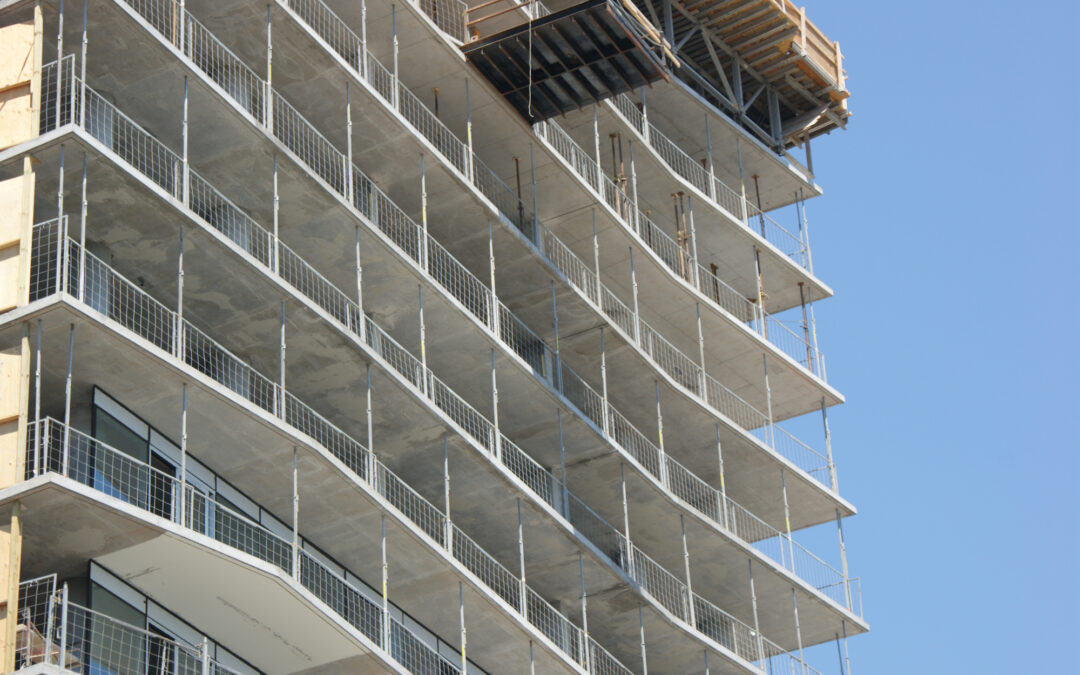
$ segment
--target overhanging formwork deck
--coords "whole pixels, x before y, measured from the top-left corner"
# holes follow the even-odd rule
[[[46,474],[0,491],[0,509],[8,511],[16,501],[22,506],[22,576],[27,578],[43,574],[83,575],[88,558],[100,561],[143,592],[226,643],[228,647],[265,672],[295,672],[313,669],[330,674],[408,672],[387,656],[379,654],[359,632],[327,614],[324,607],[294,581],[269,564],[191,532],[70,479],[54,474]],[[191,569],[201,570],[195,579]]]
[[[461,48],[466,58],[495,88],[526,121],[540,121],[591,105],[605,98],[629,91],[669,77],[661,60],[647,42],[648,38],[636,20],[613,0],[589,0],[563,10],[469,42]]]
[[[37,302],[0,325],[0,345],[19,339],[22,319],[44,319],[46,382],[62,383],[64,362],[47,354],[66,354],[66,327],[75,322],[81,342],[76,345],[77,355],[88,360],[73,372],[73,392],[85,392],[100,382],[120,399],[144,401],[138,412],[169,434],[178,433],[177,394],[184,379],[188,380],[188,429],[192,452],[213,470],[222,474],[273,512],[286,512],[279,506],[290,488],[291,448],[299,442],[304,460],[299,469],[303,481],[312,480],[314,490],[301,493],[301,522],[307,537],[364,579],[379,576],[378,546],[356,541],[365,532],[379,536],[378,512],[356,514],[356,496],[369,494],[347,479],[318,451],[310,462],[305,444],[267,414],[251,415],[237,399],[212,385],[207,387],[156,356],[140,350],[116,325],[67,303]],[[590,598],[591,633],[625,663],[633,663],[640,647],[636,626],[642,600],[595,548],[586,547],[585,585]],[[568,528],[562,536],[549,534],[547,510],[523,499],[522,509],[529,538],[528,580],[536,588],[551,587],[561,607],[575,607],[580,595],[578,546]],[[438,634],[451,635],[458,620],[456,592],[450,593],[454,584],[429,575],[424,557],[404,556],[391,561],[391,591],[400,607],[426,622]],[[747,665],[710,641],[685,629],[675,618],[651,602],[642,603],[652,630],[647,640],[657,661],[670,665],[670,672],[684,672],[696,664],[702,648],[710,650],[723,672],[749,672]],[[472,517],[480,517],[483,527],[494,528],[491,504],[512,504],[522,489],[490,478],[490,468],[476,473],[469,461],[476,454],[467,451],[451,458],[452,470],[465,481],[462,508],[451,505],[452,518],[467,533]],[[504,654],[509,640],[506,634],[481,636],[488,623],[469,628],[470,655],[490,649]],[[515,514],[508,509],[503,536],[516,538],[517,526]],[[53,398],[45,406],[62,407],[62,386],[49,386]],[[395,589],[392,570],[404,566],[408,582]],[[510,631],[516,625],[502,618],[493,624]],[[428,544],[419,546],[420,553],[440,557]],[[236,445],[220,442],[224,438],[237,438],[240,433],[245,439]],[[110,361],[125,359],[122,374]],[[516,672],[512,661],[495,661]],[[453,607],[438,604],[452,595]],[[516,540],[505,548],[517,555]],[[493,598],[481,594],[478,600],[492,604]],[[412,484],[419,483],[403,472],[403,477]],[[428,449],[442,455],[440,445]],[[412,464],[434,465],[438,462],[416,462]]]
[[[220,138],[214,137],[215,143],[207,144],[200,141],[201,136],[197,127],[192,136],[192,146],[198,148],[208,146],[213,149],[215,153],[211,158],[211,171],[206,173],[214,172],[215,178],[221,176],[225,181],[236,180],[235,175],[230,175],[227,166],[213,167],[213,159],[219,152],[225,155],[251,151],[243,145],[236,146],[237,140],[245,136],[242,122],[237,129],[225,129]],[[415,297],[405,284],[406,289],[403,293],[399,287],[396,295],[379,293],[375,297],[388,299],[386,306],[392,307],[397,315],[404,314],[405,318],[401,319],[409,324],[397,333],[403,337],[403,342],[407,345],[418,339],[419,330],[416,324],[416,311],[410,312],[401,308],[416,307]],[[297,220],[302,222],[305,217],[310,217],[310,213],[317,208],[312,202],[292,199],[288,181],[284,180],[279,181],[283,189],[281,218],[283,229],[283,236],[288,236],[287,232],[289,228],[287,224],[294,221],[291,210],[299,204],[301,211]],[[347,275],[351,265],[347,258],[347,253],[341,256],[340,251],[347,251],[351,247],[339,237],[337,249],[339,253],[339,258],[331,259],[332,264],[327,272],[341,287],[345,287],[352,281],[340,273],[344,270]],[[306,224],[301,229],[305,232],[305,236],[292,243],[302,249],[307,244],[315,244],[319,249],[311,252],[319,259],[325,259],[327,250],[333,251],[335,247],[325,245],[330,239],[312,235],[313,232],[320,232],[324,230],[320,227],[314,228]],[[446,339],[451,343],[457,343],[454,333],[450,329],[453,324],[439,320],[438,307],[431,307],[431,299],[429,294],[428,300],[429,304],[426,308],[429,325],[437,329],[428,333]],[[480,354],[475,353],[470,362],[476,367],[470,369],[464,369],[460,367],[465,361],[460,354],[453,357],[453,368],[443,372],[455,372],[459,369],[476,373],[486,373],[488,355],[485,348]],[[486,389],[488,386],[487,377],[481,377],[480,382],[484,391],[474,396],[472,400],[486,401],[488,396]],[[512,391],[506,386],[507,380],[505,374],[500,374],[500,380],[502,384],[504,400],[513,401]],[[266,203],[270,201],[268,194],[260,196],[256,194],[238,201],[245,203],[252,200],[258,203]],[[452,353],[439,350],[432,350],[432,363],[435,364],[439,358],[450,358]],[[545,445],[549,448],[557,447],[554,442],[554,428],[550,426]],[[381,322],[389,316],[381,312],[376,305],[375,309],[375,317]],[[305,194],[310,197],[311,189],[306,186],[297,193],[301,200]],[[536,390],[526,389],[520,400],[527,400]],[[200,114],[201,106],[193,104],[192,108],[196,116]],[[267,352],[265,360],[272,362],[277,356],[273,354]],[[778,513],[773,513],[769,519],[773,522],[780,522]],[[272,163],[268,151],[263,150],[267,164]],[[429,184],[439,177],[432,171],[429,177]],[[289,168],[286,163],[281,163],[282,172],[288,172]],[[193,97],[198,96],[197,87],[193,85],[192,92]],[[825,505],[823,513],[831,513],[831,506]],[[535,424],[533,419],[524,419],[523,424]],[[233,144],[224,148],[225,139],[230,139]],[[202,169],[201,156],[194,164]],[[551,456],[549,451],[548,460],[553,465],[556,458]],[[272,184],[272,178],[268,176],[264,184]],[[323,220],[334,221],[336,217],[330,216]],[[369,269],[369,261],[365,260],[365,270]],[[706,429],[708,438],[712,438],[712,432]],[[372,274],[366,272],[365,277],[370,279]],[[473,386],[476,387],[476,378],[473,378]],[[169,127],[158,122],[157,126]],[[737,465],[730,468],[736,472]],[[507,419],[508,423],[513,421],[512,417]],[[379,286],[380,291],[387,286]],[[267,325],[267,330],[271,331],[271,326]],[[193,158],[198,151],[193,151]],[[814,521],[806,520],[807,524]],[[282,29],[278,27],[279,35]],[[360,97],[354,96],[354,101]],[[257,18],[253,15],[250,20]],[[319,186],[312,186],[317,190]],[[343,213],[342,217],[349,217]],[[279,73],[283,70],[279,67]],[[259,137],[258,132],[254,136]],[[364,249],[368,249],[366,243]],[[507,430],[515,428],[511,426]],[[365,286],[369,282],[365,281]]]

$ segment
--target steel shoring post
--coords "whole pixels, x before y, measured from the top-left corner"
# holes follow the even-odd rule
[[[555,281],[551,280],[551,287],[552,309],[553,325],[554,347],[554,363],[553,384],[558,392],[562,392],[563,388],[562,384],[561,363],[558,316],[556,300],[556,292]]]
[[[447,551],[452,553],[453,549],[453,527],[451,519],[450,498],[450,482],[448,452],[448,439],[444,436],[443,443],[443,472],[444,494],[445,546]]]
[[[710,670],[708,654],[708,650],[703,650],[704,654],[704,664],[705,668],[704,671],[705,675],[710,675]]]
[[[596,282],[596,296],[595,300],[598,307],[603,311],[603,306],[601,296],[600,267],[599,262],[599,246],[596,219],[596,211],[594,207],[592,211],[593,250],[594,266],[594,270]]]
[[[694,606],[694,595],[692,589],[690,566],[690,559],[687,540],[684,515],[680,513],[680,520],[682,544],[684,563],[684,569],[686,581],[686,597],[689,621],[691,625],[696,627],[695,611]]]
[[[209,641],[207,637],[203,635],[200,645],[200,651],[201,671],[202,675],[211,675],[209,649]]]
[[[399,71],[399,44],[397,31],[396,14],[396,4],[391,4],[392,26],[393,76],[393,83],[392,104],[395,110],[399,110],[399,79],[398,75]],[[365,43],[365,52],[366,50],[366,41]]]
[[[711,199],[715,202],[717,198],[715,180],[714,163],[710,129],[709,118],[708,112],[705,116],[706,144],[708,163],[709,184],[707,192]]]
[[[271,30],[271,7],[267,3],[266,20],[266,80],[264,84],[264,104],[263,108],[264,124],[267,128],[271,128],[272,124],[271,106],[272,78],[272,60],[273,52]]]
[[[60,144],[57,198],[57,215],[56,282],[55,293],[61,293],[66,291],[65,279],[67,266],[65,262],[66,234],[64,211],[64,165],[65,145]]]
[[[351,99],[351,93],[350,84],[347,80],[346,85],[346,115],[347,157],[346,178],[347,182],[346,191],[346,195],[349,201],[350,205],[355,206],[354,191],[354,177],[352,130]]]
[[[179,0],[179,6],[178,17],[180,26],[179,27],[179,45],[181,53],[186,54],[185,47],[186,43],[185,38],[187,21],[186,14],[186,0]]]
[[[629,521],[627,492],[625,476],[625,468],[624,464],[620,463],[620,484],[624,525],[624,537],[626,540],[626,552],[627,556],[626,569],[632,579],[634,578],[634,565],[633,546],[631,542]]]
[[[356,226],[355,233],[355,265],[356,275],[357,309],[358,334],[362,343],[367,344],[366,321],[366,317],[364,311],[362,285],[362,265],[360,259],[360,231],[359,226]]]
[[[849,583],[849,577],[848,564],[846,554],[846,546],[843,532],[841,515],[839,509],[835,509],[838,532],[838,538],[842,567],[842,578],[845,594],[846,606],[849,611],[854,611]]]
[[[842,634],[842,638],[844,650],[844,661],[846,668],[847,675],[852,675],[850,663],[850,657],[847,640],[846,629],[846,620],[841,620]]]
[[[70,452],[69,448],[70,430],[71,393],[72,377],[74,334],[75,326],[72,322],[69,328],[69,342],[67,366],[65,385],[64,427],[63,444],[63,476],[69,476],[69,466]]]
[[[84,152],[83,159],[81,186],[80,213],[80,230],[78,276],[78,288],[77,293],[80,301],[85,301],[86,237],[88,204],[87,199],[87,156]]]
[[[56,89],[55,103],[56,107],[55,116],[55,128],[58,129],[61,125],[61,94],[63,67],[63,46],[64,24],[64,1],[60,0],[58,11],[57,52]]]
[[[467,671],[467,652],[466,648],[467,640],[467,635],[465,623],[463,588],[463,582],[459,582],[459,615],[460,635],[461,649],[460,653],[463,673]]]
[[[280,275],[280,248],[279,225],[279,212],[280,202],[277,152],[275,151],[273,159],[273,237],[274,241],[273,262],[273,269],[274,273]]]
[[[795,629],[801,669],[802,673],[806,673],[806,664],[804,656],[802,637],[798,611],[796,590],[793,586],[791,590],[793,606],[793,613]]]
[[[767,416],[769,427],[769,446],[775,450],[775,428],[772,408],[771,389],[769,382],[767,363],[767,358],[763,353],[762,357],[764,381],[767,406]]]
[[[816,328],[816,324],[811,287],[807,287],[807,293],[809,317],[809,321],[813,346],[813,352],[818,361],[817,374],[823,381],[827,379],[826,365],[824,357],[819,350]]]
[[[47,603],[46,634],[51,637],[54,633],[54,628],[57,600],[55,590],[47,597]],[[51,664],[52,654],[52,649],[48,648],[44,656],[44,663]],[[63,616],[59,619],[63,622]]]
[[[762,267],[761,267],[759,250],[756,245],[753,248],[754,265],[757,284],[757,311],[759,323],[758,327],[758,331],[767,341],[768,337],[768,330],[764,302],[766,294],[764,289]]]
[[[366,380],[365,403],[367,446],[370,459],[367,476],[369,483],[376,487],[376,491],[378,491],[376,471],[377,461],[373,444],[373,423],[372,400],[371,377],[371,367],[369,362],[365,367]]]
[[[599,133],[597,110],[597,104],[593,103],[593,121],[594,143],[594,154],[596,165],[596,190],[602,201],[603,197],[602,167],[601,163]]]
[[[391,651],[390,642],[390,627],[389,623],[390,619],[388,597],[388,572],[386,526],[385,513],[381,517],[381,562],[382,604],[382,644],[385,651],[389,653]]]
[[[638,204],[638,194],[636,169],[633,150],[633,141],[628,138],[628,148],[631,178],[631,184],[634,206],[633,217],[634,229],[637,230],[637,224],[640,220],[640,216]],[[626,215],[629,216],[629,208]]]
[[[530,671],[530,675],[535,675],[535,670],[534,653],[533,642],[531,639],[529,642],[529,653]]]
[[[421,202],[421,219],[423,238],[423,242],[421,267],[430,274],[430,240],[428,226],[425,158],[422,153],[420,157],[421,170],[420,174]]]
[[[691,253],[692,257],[691,266],[692,281],[694,288],[700,291],[700,284],[698,258],[698,252],[692,202],[693,202],[692,196],[687,194],[687,209],[691,247]]]
[[[804,190],[800,186],[798,200],[800,217],[806,255],[807,269],[810,274],[813,275],[813,266],[808,225],[808,220],[806,216],[806,207],[804,194]],[[807,152],[809,158],[809,138],[807,138]]]
[[[586,672],[590,672],[589,645],[589,637],[587,615],[587,598],[583,568],[583,554],[579,549],[579,574],[581,590],[582,643],[583,655],[582,661]]]
[[[784,511],[786,535],[788,542],[790,570],[794,575],[795,571],[794,553],[792,535],[790,520],[790,512],[788,496],[786,485],[786,475],[784,469],[780,468],[780,474]]]
[[[286,349],[285,326],[285,304],[282,300],[280,307],[280,336],[279,359],[279,376],[280,404],[279,415],[282,420],[286,419]]]
[[[180,506],[179,523],[184,526],[188,525],[187,512],[187,395],[187,385],[185,381],[182,385],[181,430],[180,439],[181,461],[180,471],[181,473],[181,489],[179,502]]]
[[[525,559],[523,529],[523,522],[521,510],[521,501],[519,497],[517,500],[517,529],[520,579],[519,586],[519,590],[521,598],[520,610],[523,616],[527,616],[527,592],[525,566]]]
[[[736,142],[737,160],[739,172],[741,215],[743,225],[749,228],[748,221],[748,213],[746,197],[745,183],[740,140],[736,136]],[[741,80],[738,76],[734,78],[741,88]]]
[[[841,650],[840,637],[840,633],[834,633],[838,659],[838,663],[840,670],[840,675],[845,675],[846,671],[844,665],[843,654]]]
[[[563,428],[561,418],[561,410],[557,408],[557,426],[559,442],[562,500],[562,511],[564,516],[568,521],[570,520],[569,495],[567,484],[567,477],[565,453],[565,448],[563,438]]]
[[[491,314],[490,321],[490,325],[496,337],[501,339],[500,316],[500,307],[496,291],[496,281],[495,260],[493,236],[493,222],[489,219],[487,223],[488,227],[488,245],[489,261],[490,283],[490,307]]]
[[[721,503],[721,509],[724,527],[730,530],[730,526],[728,514],[728,507],[726,495],[723,453],[722,452],[722,446],[720,438],[720,426],[716,425],[715,430],[718,461],[719,477],[720,486],[719,495]]]
[[[182,167],[181,202],[186,206],[190,206],[190,180],[189,157],[189,87],[187,75],[184,75],[184,82],[182,116]]]
[[[698,337],[700,377],[699,385],[700,387],[700,397],[708,404],[707,374],[705,367],[705,356],[703,330],[700,305],[700,302],[696,302],[696,317]]]
[[[468,179],[475,184],[475,162],[473,148],[473,140],[471,116],[471,105],[469,81],[466,77],[465,82],[466,127],[466,131],[468,152],[468,163],[466,170]]]
[[[632,289],[634,317],[634,340],[640,347],[640,321],[638,297],[638,288],[635,267],[634,268],[633,248],[629,246],[629,255]]]
[[[367,11],[366,0],[361,0],[361,61],[360,66],[361,74],[365,81],[368,79],[367,52],[367,20],[366,22]]]
[[[36,326],[35,371],[35,398],[34,402],[35,410],[35,430],[34,475],[41,473],[42,461],[41,463],[43,449],[42,444],[41,405],[41,374],[42,352],[41,348],[42,338],[42,321],[39,317]]]
[[[642,119],[642,132],[643,136],[647,142],[651,142],[650,133],[650,126],[647,113],[647,107],[646,88],[642,87],[640,91]]]
[[[644,627],[642,606],[639,603],[639,620],[640,642],[640,647],[642,662],[642,671],[643,675],[648,675],[645,634]]]
[[[184,274],[184,246],[183,229],[182,226],[179,230],[179,236],[177,266],[177,309],[174,330],[174,337],[175,357],[182,362],[186,361],[185,357],[183,308]]]
[[[502,462],[502,450],[501,435],[499,430],[498,407],[498,391],[495,364],[495,351],[493,347],[491,350],[491,376],[492,394],[493,416],[492,420],[493,428],[493,448],[496,458],[501,465]]]
[[[293,446],[292,473],[292,540],[291,544],[292,564],[292,572],[295,579],[300,579],[299,561],[300,563],[299,552],[298,517],[299,513],[299,481],[297,447]]]
[[[80,111],[79,126],[85,129],[86,73],[87,37],[88,18],[87,14],[88,8],[88,0],[83,0],[82,9],[81,50],[80,57],[80,90],[79,103]]]
[[[757,600],[753,574],[753,564],[752,559],[748,559],[750,588],[752,611],[754,622],[754,631],[757,644],[759,659],[762,665],[763,670],[766,666],[763,644],[759,621]]]
[[[670,489],[663,430],[663,420],[659,387],[659,383],[657,380],[654,384],[655,391],[658,432],[659,460],[660,478],[662,485],[666,488]]]
[[[532,194],[532,233],[530,239],[534,244],[538,242],[538,224],[537,201],[537,183],[535,171],[534,150],[534,145],[530,142],[530,175]]]
[[[603,430],[605,436],[610,436],[610,417],[609,413],[606,357],[605,330],[604,326],[600,326],[600,335],[601,357],[600,361],[601,369],[602,396],[603,408],[602,414]]]
[[[806,347],[807,369],[814,373],[814,361],[812,357],[811,345],[807,315],[804,287],[804,282],[798,282],[800,298],[800,302],[802,318],[802,324],[804,340]]]
[[[821,399],[821,412],[822,416],[824,437],[831,487],[834,493],[838,493],[838,483],[837,474],[831,448],[831,437],[830,428],[828,422],[824,395]]]
[[[421,362],[421,390],[426,396],[428,393],[428,371],[426,353],[426,328],[424,316],[423,299],[423,288],[421,284],[418,284],[419,314],[419,330]]]
[[[59,652],[57,664],[63,669],[66,666],[67,656],[68,619],[69,609],[69,598],[68,585],[65,581],[62,588],[61,596]]]

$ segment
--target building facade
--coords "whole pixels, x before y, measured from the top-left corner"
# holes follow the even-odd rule
[[[3,671],[127,673],[849,673],[848,638],[866,631],[859,582],[849,571],[841,523],[856,510],[840,493],[826,413],[844,397],[828,383],[812,307],[833,292],[813,271],[805,201],[822,193],[813,175],[811,140],[845,126],[849,116],[840,49],[787,0],[712,0],[692,7],[663,0],[559,2],[427,0],[2,0],[0,14],[0,510]]]

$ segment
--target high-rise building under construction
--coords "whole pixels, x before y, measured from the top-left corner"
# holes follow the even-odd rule
[[[205,673],[849,673],[848,638],[866,631],[858,580],[849,573],[841,523],[856,511],[839,490],[826,415],[844,397],[828,383],[812,309],[833,291],[813,270],[805,201],[822,193],[813,174],[811,141],[846,125],[849,115],[841,49],[788,0],[468,0],[0,0],[0,672]]]

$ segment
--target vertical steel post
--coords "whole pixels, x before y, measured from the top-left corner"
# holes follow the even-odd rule
[[[184,242],[183,229],[182,225],[179,229],[177,268],[177,306],[175,319],[174,338],[175,357],[182,362],[186,362],[185,329],[183,307],[184,309]]]
[[[647,109],[646,87],[642,86],[640,90],[642,121],[642,134],[646,141],[651,143],[651,139],[650,124],[648,120]]]
[[[806,664],[804,656],[802,637],[798,611],[796,590],[792,586],[791,591],[793,609],[794,623],[800,662],[802,672],[806,674]]]
[[[299,564],[300,560],[299,555],[298,517],[299,513],[299,488],[298,455],[297,447],[293,446],[292,474],[292,570],[294,578],[299,579],[300,575]]]
[[[583,654],[583,662],[585,671],[590,673],[590,662],[589,637],[587,617],[587,597],[583,567],[583,554],[579,549],[579,573],[581,593],[581,606]]]
[[[634,268],[633,248],[629,246],[629,256],[631,276],[633,301],[634,323],[634,333],[633,337],[636,343],[640,345],[640,321],[638,295],[638,288],[635,267]]]
[[[467,640],[467,635],[465,621],[463,587],[463,583],[459,581],[459,614],[460,634],[462,671],[466,673],[467,667],[467,652],[466,648]]]
[[[606,360],[605,327],[600,325],[600,337],[601,357],[600,361],[601,369],[602,397],[603,406],[602,415],[602,429],[606,437],[610,435],[611,431],[608,392],[608,384]]]
[[[709,663],[708,650],[703,650],[704,654],[704,675],[710,675],[710,667]]]
[[[748,211],[746,199],[746,192],[740,140],[737,135],[736,140],[737,160],[739,172],[741,215],[742,222],[744,226],[749,227],[748,222]],[[738,72],[737,77],[733,78],[741,90],[741,80]],[[739,103],[741,116],[741,100]]]
[[[373,443],[373,422],[372,399],[371,376],[371,366],[369,362],[365,368],[366,380],[365,401],[366,407],[365,411],[366,417],[367,448],[369,452],[370,462],[368,480],[372,485],[377,487],[377,460]]]
[[[419,312],[419,330],[421,362],[421,382],[420,387],[423,394],[428,395],[428,383],[429,379],[426,352],[426,326],[424,317],[423,296],[423,289],[422,284],[418,284]]]
[[[771,448],[775,449],[775,429],[771,396],[771,389],[769,381],[767,363],[767,357],[763,353],[762,357],[764,381],[767,406],[767,416],[769,427],[769,444]]]
[[[654,382],[658,430],[659,460],[660,479],[662,484],[665,488],[669,488],[669,481],[663,431],[663,420],[659,387],[659,381]]]
[[[686,597],[688,608],[689,623],[693,626],[697,626],[695,617],[694,598],[692,587],[690,568],[690,559],[687,540],[684,515],[680,513],[680,520],[682,544],[684,561],[684,570],[686,582]]]
[[[61,95],[63,68],[64,5],[63,0],[59,0],[57,42],[57,61],[56,82],[55,103],[56,107],[55,116],[55,128],[58,129],[61,125]]]
[[[58,664],[61,669],[65,669],[67,658],[67,645],[69,614],[69,596],[68,585],[65,581],[62,588],[61,595],[60,628]]]
[[[65,253],[67,234],[66,221],[64,213],[64,171],[65,145],[60,144],[57,201],[57,213],[56,280],[55,292],[59,294],[66,291],[65,279],[67,266]]]
[[[280,336],[279,359],[279,376],[280,404],[279,415],[282,420],[286,419],[286,348],[285,325],[285,304],[283,300],[280,305]]]
[[[596,294],[595,301],[598,307],[603,311],[603,307],[601,291],[599,253],[599,247],[596,218],[596,211],[593,207],[592,212],[593,249],[594,270],[596,282]]]
[[[362,78],[366,81],[368,78],[368,61],[367,54],[368,50],[367,43],[367,11],[366,0],[360,0],[361,8],[361,57],[360,70]]]
[[[517,500],[517,529],[520,579],[519,589],[521,598],[520,610],[523,616],[527,616],[527,591],[525,565],[525,557],[523,531],[523,520],[521,510],[521,501],[519,497]]]
[[[750,590],[752,605],[752,611],[754,622],[754,631],[756,638],[759,659],[763,664],[765,661],[763,642],[760,628],[757,599],[753,575],[753,563],[752,559],[748,559],[749,571]]]
[[[532,639],[529,642],[529,651],[530,671],[530,675],[535,675],[534,649]]]
[[[700,395],[703,400],[708,403],[707,375],[705,365],[705,355],[703,331],[700,302],[696,302],[696,321],[698,337],[699,357],[700,377],[699,383],[700,389]]]
[[[812,287],[807,287],[808,308],[809,314],[809,321],[813,346],[813,351],[818,361],[817,375],[824,381],[827,380],[827,373],[824,355],[819,350],[812,294]]]
[[[538,240],[538,224],[537,201],[537,184],[535,171],[534,150],[534,145],[530,142],[530,176],[532,192],[532,231],[530,239],[535,244]]]
[[[723,453],[720,437],[720,427],[716,424],[715,429],[718,463],[720,489],[719,494],[721,505],[722,521],[725,527],[730,528],[728,513],[728,506],[726,494]]]
[[[68,476],[70,472],[69,468],[70,454],[70,446],[69,448],[70,434],[71,390],[72,384],[73,352],[74,336],[75,324],[71,323],[69,329],[69,342],[67,366],[65,386],[64,428],[62,453],[63,459],[63,475]]]
[[[85,285],[86,251],[87,211],[88,210],[87,191],[87,156],[84,152],[83,160],[81,184],[80,217],[79,257],[78,270],[78,288],[77,293],[79,300],[85,302]]]
[[[428,226],[427,211],[426,170],[425,156],[421,153],[420,157],[421,179],[420,183],[421,191],[421,221],[423,237],[423,245],[421,251],[422,259],[420,262],[422,268],[430,274],[430,239]]]
[[[47,602],[46,634],[51,642],[54,632],[54,627],[57,601],[55,586],[53,592],[48,595]],[[51,645],[45,649],[44,659],[44,663],[51,664],[52,656],[52,650]],[[19,507],[19,502],[15,502],[15,508]],[[62,615],[59,620],[63,622],[64,618]]]
[[[757,311],[759,323],[758,328],[759,333],[768,341],[768,329],[764,301],[766,295],[763,280],[763,274],[760,259],[760,253],[758,248],[755,244],[753,251],[755,273],[757,284]]]
[[[639,619],[640,641],[640,647],[642,662],[642,675],[648,675],[645,634],[644,627],[642,606],[639,603]]]
[[[180,496],[179,503],[180,507],[179,520],[179,524],[188,526],[187,507],[187,447],[188,443],[187,432],[187,384],[186,382],[182,384],[181,424],[180,445],[181,454],[180,471],[181,475],[180,482]]]
[[[40,474],[42,469],[43,445],[42,441],[43,431],[41,419],[41,374],[42,352],[41,346],[42,342],[42,321],[39,317],[36,326],[35,371],[35,417],[34,422],[35,432],[34,477]],[[47,470],[47,461],[43,467]]]
[[[466,169],[467,178],[475,184],[475,162],[473,146],[473,140],[471,116],[471,101],[468,77],[465,82],[466,125],[466,129],[468,153],[468,165]]]
[[[497,460],[502,463],[502,449],[501,434],[499,429],[498,408],[498,391],[495,364],[495,351],[492,347],[491,352],[491,377],[492,393],[493,415],[493,432],[494,436],[493,443],[493,448]]]
[[[392,25],[393,77],[393,81],[392,104],[395,110],[399,110],[399,44],[397,31],[396,12],[396,4],[391,4]]]
[[[804,282],[800,281],[798,283],[800,299],[803,335],[806,349],[806,356],[807,360],[806,367],[810,372],[814,373],[814,361],[811,349],[811,345],[804,288]]]
[[[367,339],[366,316],[364,312],[362,285],[362,266],[360,258],[360,228],[356,225],[355,232],[355,269],[357,301],[357,331],[362,343],[367,344]]]
[[[388,653],[390,650],[390,621],[388,597],[388,577],[387,544],[385,513],[381,517],[381,571],[382,593],[383,641],[383,647]]]
[[[551,287],[552,309],[554,344],[554,363],[553,384],[558,392],[563,392],[559,335],[558,313],[557,309],[555,281],[551,280]]]
[[[708,165],[708,174],[709,184],[706,193],[715,203],[717,199],[716,184],[714,166],[714,162],[709,120],[709,116],[706,112],[705,117],[706,145]]]
[[[189,87],[187,74],[184,78],[182,116],[182,159],[181,200],[185,207],[190,207],[190,176],[189,153]]]
[[[346,85],[346,126],[347,148],[346,195],[349,201],[350,205],[355,206],[354,189],[354,174],[353,153],[352,130],[351,99],[351,91],[350,84],[347,80]]]
[[[854,611],[849,581],[849,575],[845,541],[843,532],[841,515],[838,507],[835,511],[838,533],[838,538],[842,567],[842,580],[845,593],[846,606],[849,611]]]
[[[813,265],[808,224],[808,220],[806,214],[806,207],[803,188],[800,187],[798,203],[805,248],[806,253],[807,269],[810,274],[813,275]],[[807,138],[807,154],[809,159],[809,138]],[[812,165],[810,169],[812,175]]]
[[[448,451],[448,439],[444,435],[443,442],[443,472],[444,494],[445,547],[452,555],[453,549],[453,527],[451,519],[450,494],[450,481]]]
[[[633,215],[633,224],[635,231],[639,230],[638,225],[640,218],[638,203],[637,177],[633,149],[633,141],[628,138],[628,148],[631,178],[631,184],[633,200]],[[627,217],[631,211],[627,208]]]
[[[272,58],[273,52],[271,30],[271,7],[268,2],[266,14],[266,77],[264,89],[263,122],[267,128],[272,128],[271,102],[272,98]]]
[[[82,11],[81,47],[80,60],[80,86],[79,107],[80,111],[79,124],[81,128],[85,129],[86,87],[86,60],[88,43],[87,27],[88,29],[88,0],[83,0]]]
[[[557,426],[559,443],[561,478],[562,506],[562,513],[567,520],[570,520],[569,495],[567,484],[567,478],[565,449],[563,435],[563,428],[561,418],[561,409],[557,409]]]
[[[827,417],[825,398],[826,397],[822,396],[820,405],[822,417],[825,446],[831,486],[833,492],[838,494],[838,479],[831,446],[831,435]]]
[[[496,290],[496,280],[495,259],[493,235],[493,222],[488,218],[488,242],[489,264],[490,288],[490,309],[491,315],[489,323],[497,339],[501,339],[502,335],[500,325],[500,307]]]
[[[692,259],[691,264],[692,282],[695,288],[700,291],[701,287],[699,275],[698,252],[695,224],[693,212],[693,198],[688,193],[687,198],[687,213],[688,217]]]
[[[786,475],[784,469],[780,468],[780,474],[784,511],[786,535],[788,543],[790,565],[789,569],[795,574],[795,567],[794,554],[790,516],[790,510],[787,490],[786,487]]]
[[[625,465],[620,462],[620,482],[624,528],[624,537],[626,541],[626,552],[627,558],[625,567],[631,578],[634,578],[634,564],[633,545],[630,538],[630,531],[628,509],[628,502],[625,475]]]
[[[594,154],[596,165],[596,183],[595,187],[600,198],[603,199],[603,188],[602,169],[600,152],[599,129],[598,125],[597,104],[593,103],[593,121],[594,143]]]
[[[842,634],[842,638],[844,650],[844,663],[845,661],[847,675],[851,675],[852,673],[850,663],[850,657],[847,640],[846,629],[846,620],[841,620]]]
[[[280,197],[279,188],[278,159],[276,151],[273,157],[273,249],[273,270],[275,274],[280,274],[280,256],[281,249],[280,245],[279,224]]]
[[[209,649],[209,641],[207,637],[203,635],[200,645],[200,651],[201,673],[203,675],[211,675]]]

